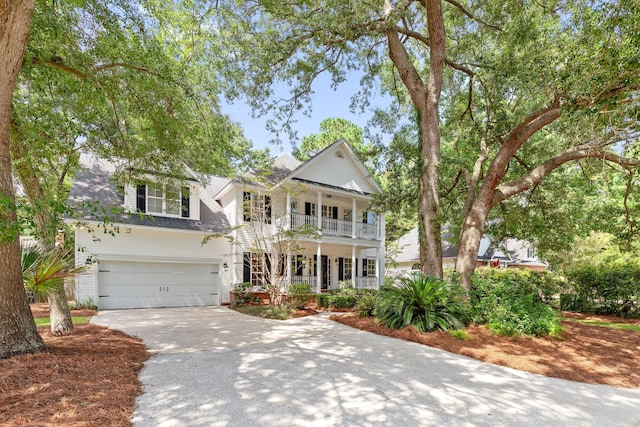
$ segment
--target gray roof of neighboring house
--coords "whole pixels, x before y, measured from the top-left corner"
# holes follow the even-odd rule
[[[398,254],[395,261],[399,263],[406,262],[418,262],[420,259],[420,250],[418,229],[416,226],[404,235],[397,241],[398,245]],[[442,238],[442,246],[443,258],[455,258],[457,255],[457,247],[448,241],[453,236],[449,233],[445,233]]]
[[[108,221],[127,224],[200,231],[215,233],[227,231],[230,226],[228,220],[221,207],[212,197],[216,193],[216,189],[222,188],[229,180],[225,178],[210,176],[205,176],[210,182],[202,183],[205,187],[200,196],[200,220],[144,215],[120,212],[120,208],[124,205],[122,196],[118,190],[114,175],[119,172],[123,172],[125,165],[123,160],[119,159],[106,160],[91,154],[84,153],[80,156],[78,168],[69,195],[69,205],[74,208],[74,214],[68,218],[80,221],[87,220]]]

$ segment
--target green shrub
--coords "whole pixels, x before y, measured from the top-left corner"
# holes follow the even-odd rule
[[[299,309],[303,309],[309,302],[311,298],[311,289],[310,285],[301,283],[294,283],[289,286],[288,291],[289,301],[294,308]]]
[[[291,309],[285,306],[261,305],[235,305],[230,307],[237,311],[245,314],[264,318],[280,320],[285,320],[291,317]]]
[[[244,305],[249,303],[258,302],[259,300],[251,290],[253,289],[253,285],[249,282],[247,282],[234,284],[232,288],[232,292],[234,295],[234,300],[233,305]]]
[[[329,308],[329,300],[330,294],[321,293],[319,294],[315,294],[316,304],[317,302],[318,307],[325,308]]]
[[[566,274],[574,294],[577,295],[574,311],[599,313],[604,314],[613,314],[623,317],[640,317],[640,262],[635,260],[621,260],[599,265],[580,265],[568,270]]]
[[[544,301],[551,299],[550,289],[541,289],[542,280],[534,280],[538,273],[524,270],[512,270],[478,269],[472,278],[473,286],[469,296],[472,309],[472,318],[475,322],[487,325],[489,329],[500,335],[514,336],[521,335],[532,335],[537,336],[560,333],[559,315]]]
[[[355,307],[356,303],[357,303],[358,299],[355,294],[338,294],[334,295],[329,295],[329,308],[351,308]]]
[[[371,293],[367,293],[360,296],[355,306],[357,314],[363,317],[367,317],[374,316],[375,310],[375,295]]]
[[[98,309],[97,305],[93,302],[93,297],[92,299],[91,297],[81,301],[77,301],[71,304],[69,308],[72,310],[88,309],[91,310],[98,310]]]
[[[466,310],[459,287],[441,280],[416,274],[412,276],[405,276],[398,279],[394,285],[383,287],[378,294],[375,306],[376,316],[384,326],[396,329],[401,329],[411,325],[419,331],[429,331],[437,329],[447,330],[451,328],[458,329],[463,328],[467,317]]]

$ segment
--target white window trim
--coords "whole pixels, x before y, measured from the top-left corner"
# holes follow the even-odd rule
[[[166,188],[167,184],[153,183],[145,183],[145,195],[146,213],[155,216],[170,217],[172,218],[189,219],[188,217],[182,217],[182,192],[183,186],[176,185],[177,189],[178,214],[167,213],[167,192]],[[162,186],[161,194],[162,192],[162,212],[151,211],[149,207],[150,190],[150,186]],[[160,199],[155,196],[150,196],[154,199]]]

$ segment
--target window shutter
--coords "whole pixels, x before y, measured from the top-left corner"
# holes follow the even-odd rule
[[[339,262],[338,273],[338,279],[339,281],[343,281],[344,279],[344,258],[340,257],[339,259],[338,257]]]
[[[251,281],[251,253],[249,252],[244,252],[243,255],[243,283],[247,283]]]
[[[314,255],[314,262],[313,271],[313,275],[315,276],[319,275],[317,274],[318,268],[318,260],[317,255]]]
[[[309,202],[305,202],[305,215],[309,216],[310,214],[311,216],[311,203]]]
[[[265,223],[271,224],[272,220],[271,219],[271,200],[270,196],[264,196],[265,212]]]
[[[244,190],[243,195],[243,219],[246,223],[251,221],[251,193]]]
[[[146,185],[144,184],[139,184],[137,185],[136,194],[136,206],[138,211],[144,213],[146,213]]]
[[[367,259],[362,259],[362,277],[367,277]]]
[[[184,218],[189,218],[190,216],[190,191],[189,187],[183,187],[182,190],[181,207],[182,205],[181,212],[181,216]]]
[[[336,206],[332,207],[333,215],[333,219],[337,219],[338,217],[338,208],[339,207]]]
[[[367,211],[363,211],[362,219],[362,223],[368,223],[368,213]]]
[[[272,270],[271,265],[270,254],[265,254],[265,263],[268,274],[269,272],[269,277],[271,277],[271,274]]]

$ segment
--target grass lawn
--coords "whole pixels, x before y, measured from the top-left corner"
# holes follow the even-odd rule
[[[282,320],[288,319],[292,317],[291,310],[287,308],[265,305],[235,305],[230,307],[235,310],[244,314],[265,318],[271,319]]]
[[[89,320],[89,317],[72,317],[72,323],[75,325],[83,324],[87,324]],[[36,326],[50,326],[50,319],[48,318],[35,318],[34,321],[35,319]]]
[[[568,318],[564,318],[564,320],[574,321],[577,322],[599,326],[616,329],[636,332],[640,333],[640,325],[631,324],[625,323],[620,323],[604,321],[590,320],[581,320]]]

